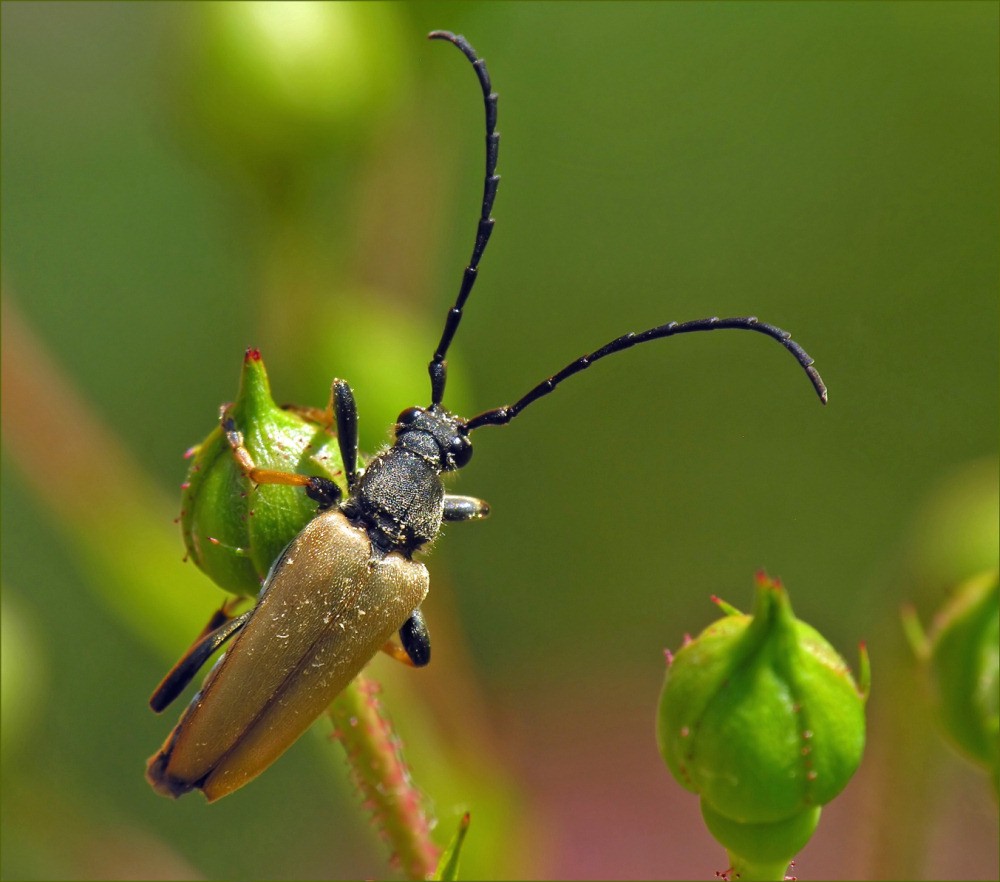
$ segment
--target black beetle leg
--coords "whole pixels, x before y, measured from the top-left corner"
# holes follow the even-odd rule
[[[416,608],[400,629],[399,636],[407,655],[415,667],[421,667],[427,665],[430,661],[431,650],[429,633],[420,610]]]
[[[225,614],[225,606],[210,619],[210,625],[221,617],[222,623],[196,641],[168,673],[154,691],[149,701],[150,706],[155,712],[159,713],[172,703],[186,687],[209,658],[218,649],[243,627],[253,613],[252,609],[238,616],[232,618]]]
[[[457,522],[479,520],[488,516],[490,512],[490,505],[483,500],[471,496],[445,495],[443,517],[444,521]]]
[[[235,610],[243,603],[248,602],[251,598],[235,596],[227,599],[211,616],[199,635],[194,640],[188,652],[194,649],[204,638],[224,624],[237,617]]]
[[[351,388],[345,380],[335,379],[332,386],[330,408],[335,416],[338,440],[344,471],[347,479],[349,491],[354,489],[358,476],[357,466],[358,452],[358,416],[356,403]]]
[[[396,659],[412,667],[423,667],[429,663],[431,654],[430,637],[421,612],[417,608],[399,630],[400,645],[391,640],[382,647],[382,651]]]

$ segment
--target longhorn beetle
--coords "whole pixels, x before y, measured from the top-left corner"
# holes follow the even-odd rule
[[[250,482],[301,486],[319,510],[274,562],[253,609],[236,617],[220,614],[159,685],[149,702],[159,712],[177,697],[213,652],[235,637],[159,751],[147,763],[147,779],[159,793],[176,797],[197,788],[211,801],[234,791],[264,770],[301,735],[380,648],[415,667],[430,662],[430,639],[419,608],[429,588],[426,567],[412,557],[436,537],[443,521],[473,521],[488,515],[488,504],[476,498],[446,494],[440,476],[464,467],[472,457],[471,433],[483,427],[505,425],[568,378],[607,356],[660,338],[723,329],[754,331],[781,343],[804,370],[823,404],[827,399],[826,387],[807,353],[786,332],[755,317],[709,318],[663,325],[618,337],[572,362],[512,403],[465,419],[445,410],[446,356],[458,328],[494,224],[491,212],[498,186],[497,100],[485,64],[464,37],[437,30],[428,35],[454,44],[473,65],[483,93],[486,122],[486,169],[482,202],[473,251],[429,366],[431,401],[428,407],[409,407],[398,416],[393,445],[374,456],[363,470],[358,467],[356,407],[351,387],[340,378],[333,382],[329,411],[335,423],[348,489],[347,499],[331,479],[257,468],[244,445],[241,429],[224,409],[222,426],[237,463]]]

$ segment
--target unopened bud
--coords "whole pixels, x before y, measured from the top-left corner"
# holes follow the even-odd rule
[[[748,616],[720,602],[727,615],[680,649],[672,659],[660,701],[658,735],[661,753],[678,782],[701,797],[703,817],[712,834],[732,853],[753,864],[786,864],[809,840],[819,820],[820,809],[843,789],[860,764],[865,740],[864,706],[868,690],[867,657],[862,649],[862,682],[859,688],[843,660],[816,630],[795,618],[782,583],[758,573],[755,613]]]
[[[221,587],[236,594],[255,595],[275,558],[316,513],[316,503],[308,498],[300,487],[266,484],[256,486],[245,476],[222,427],[218,425],[195,450],[183,490],[181,522],[185,544],[191,560]],[[278,406],[272,399],[266,371],[258,350],[249,350],[245,355],[238,397],[227,409],[255,465],[260,468],[321,476],[339,480],[345,488],[337,439],[326,427]]]
[[[930,637],[929,667],[940,722],[946,733],[961,751],[992,775],[994,787],[999,793],[998,776],[1000,769],[1000,607],[1000,583],[997,570],[983,574],[963,584],[937,616]]]

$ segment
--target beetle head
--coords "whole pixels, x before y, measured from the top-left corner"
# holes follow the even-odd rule
[[[442,472],[460,469],[470,462],[473,452],[465,422],[437,405],[433,405],[429,408],[412,407],[405,410],[399,415],[395,428],[396,446],[409,450],[425,459],[434,460]]]

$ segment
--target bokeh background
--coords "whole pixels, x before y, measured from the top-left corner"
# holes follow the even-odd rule
[[[222,596],[183,556],[176,516],[186,448],[204,436],[235,391],[244,347],[262,348],[278,400],[324,405],[333,375],[350,379],[359,401],[365,447],[376,448],[399,409],[428,400],[426,366],[470,249],[482,180],[482,102],[470,68],[453,48],[423,39],[432,27],[463,32],[486,59],[501,98],[498,224],[451,358],[450,404],[465,415],[509,401],[574,357],[625,331],[709,315],[756,315],[789,329],[816,359],[831,390],[824,410],[786,352],[755,334],[694,335],[632,350],[575,379],[506,429],[477,432],[475,460],[451,486],[492,502],[489,522],[450,527],[431,555],[432,592],[424,607],[434,640],[434,664],[418,673],[378,658],[370,665],[446,840],[462,810],[473,811],[464,869],[468,878],[711,878],[726,858],[702,827],[695,797],[674,784],[658,757],[652,728],[666,648],[713,620],[712,593],[747,608],[758,567],[784,579],[796,610],[855,663],[857,642],[867,640],[874,671],[868,756],[797,862],[799,878],[997,878],[996,808],[984,777],[949,752],[933,729],[898,621],[899,605],[912,600],[926,620],[956,582],[997,559],[998,6],[990,3],[758,4],[150,4],[4,2],[2,13],[3,483],[3,878],[369,878],[393,874],[342,762],[320,726],[252,785],[218,804],[155,797],[141,771],[177,715],[153,716],[146,697]]]

